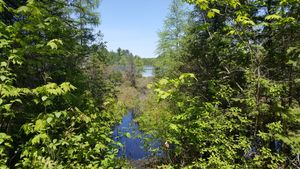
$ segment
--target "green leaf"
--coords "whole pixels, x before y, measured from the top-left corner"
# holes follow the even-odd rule
[[[54,103],[50,100],[46,100],[43,104],[45,106],[49,106],[53,104]]]
[[[53,49],[57,49],[59,47],[55,44],[57,43],[55,43],[51,41],[47,43],[47,46],[50,46],[52,50]]]
[[[0,12],[3,12],[4,10],[5,7],[6,9],[6,3],[2,0],[0,0]]]
[[[289,47],[287,51],[287,54],[298,53],[300,53],[300,48],[298,47]]]
[[[41,98],[43,102],[44,101],[47,100],[48,97],[46,96],[44,96]]]
[[[210,18],[216,17],[215,16],[216,12],[218,14],[220,14],[220,10],[216,9],[211,9],[212,10],[209,10],[207,15],[209,19]]]
[[[52,40],[47,43],[47,46],[50,46],[52,50],[53,49],[58,49],[58,44],[63,45],[62,41],[58,39],[54,39]]]
[[[45,129],[46,127],[46,122],[43,120],[40,119],[36,121],[34,130],[37,131],[41,131]]]
[[[0,67],[6,67],[7,66],[7,62],[1,62],[0,65]]]
[[[6,76],[2,75],[0,76],[0,80],[4,82],[4,81],[8,79]]]
[[[236,35],[237,33],[238,32],[234,30],[230,30],[232,31],[229,31],[227,35]]]
[[[16,99],[9,102],[14,103],[21,103],[22,105],[22,100],[20,99]]]
[[[1,133],[0,131],[0,145],[6,141],[12,141],[11,137],[5,133]]]
[[[169,81],[166,79],[161,79],[159,82],[160,85],[164,85],[168,84]]]
[[[53,118],[52,117],[48,117],[46,121],[47,121],[48,125],[49,124],[52,122]]]
[[[220,10],[216,9],[211,9],[211,11],[213,11],[215,13],[220,14]]]
[[[34,137],[31,141],[31,142],[33,145],[41,143],[41,141],[45,142],[50,140],[48,135],[44,133],[40,134],[39,134]]]
[[[189,78],[197,80],[196,79],[196,78],[195,74],[191,73],[185,73],[181,74],[179,78],[180,80]]]
[[[64,90],[62,91],[68,92],[72,90],[75,90],[76,88],[76,87],[72,85],[68,82],[65,82],[61,84],[60,87]]]
[[[297,61],[289,60],[287,63],[288,65],[297,66]]]
[[[39,102],[39,99],[36,98],[34,99],[33,100],[35,104],[39,104],[40,100]]]
[[[173,130],[177,132],[179,132],[179,130],[178,126],[174,124],[170,124],[170,126],[169,126],[171,130]]]
[[[124,134],[126,136],[124,137],[131,138],[131,134],[127,132]]]
[[[29,7],[25,6],[23,6],[19,7],[16,11],[18,13],[26,13],[30,11]]]
[[[271,14],[273,15],[269,15],[265,17],[265,20],[278,20],[282,18],[281,16],[276,14]]]
[[[33,5],[34,4],[34,0],[27,0],[28,5]]]
[[[34,145],[40,143],[40,139],[39,135],[38,135],[34,137],[31,141],[32,144]]]
[[[253,21],[249,18],[246,16],[240,15],[236,18],[236,22],[240,23],[247,26],[254,26],[255,25],[254,21]]]
[[[62,114],[62,112],[55,112],[54,115],[55,113],[55,117],[60,118],[60,117]]]
[[[29,135],[27,134],[32,133],[33,128],[32,125],[27,123],[28,124],[24,124],[22,127],[22,128],[24,131],[26,135]]]
[[[207,13],[208,18],[213,18],[215,16],[215,12],[211,11],[208,11],[208,15]]]
[[[5,39],[0,39],[0,48],[5,48],[9,47],[9,45],[11,41],[9,41]]]
[[[107,146],[101,143],[97,143],[95,147],[96,152],[100,153],[99,152],[106,149],[107,147]]]
[[[161,100],[162,99],[165,99],[169,97],[171,94],[172,93],[164,92],[160,95]]]
[[[150,84],[147,84],[147,89],[152,89],[154,85],[152,83],[148,83]]]

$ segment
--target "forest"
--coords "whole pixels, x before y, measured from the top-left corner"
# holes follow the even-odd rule
[[[150,168],[165,168],[234,169],[238,168],[253,169],[300,169],[300,0],[172,0],[162,28],[158,33],[157,58],[143,58],[122,47],[111,52],[103,38],[105,34],[95,31],[94,27],[101,24],[101,16],[96,10],[101,4],[100,0],[0,0],[0,169],[31,168],[43,169]],[[133,111],[133,121],[146,136],[143,141],[146,149],[153,141],[159,144],[149,157],[138,160],[132,160],[119,155],[123,144],[114,139],[114,128],[121,123],[128,110]],[[143,77],[144,66],[153,67],[153,77]],[[134,136],[129,133],[123,133],[128,139]]]

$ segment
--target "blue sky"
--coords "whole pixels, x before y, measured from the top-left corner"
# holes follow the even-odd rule
[[[163,22],[165,18],[168,13],[168,9],[171,2],[171,0],[103,0],[98,10],[101,16],[101,25],[99,25],[97,29],[100,29],[104,35],[104,40],[108,42],[107,45],[109,50],[115,50],[119,47],[130,50],[134,54],[138,55],[142,57],[155,57],[155,51],[158,40],[157,32],[163,27]]]

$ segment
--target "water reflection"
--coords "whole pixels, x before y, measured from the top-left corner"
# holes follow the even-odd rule
[[[154,76],[154,72],[152,71],[154,71],[154,67],[152,66],[144,66],[144,70],[142,76],[145,77],[153,77]]]
[[[121,143],[123,147],[119,149],[118,156],[119,157],[124,157],[131,160],[135,160],[144,159],[152,155],[152,153],[146,150],[144,146],[143,138],[147,137],[139,130],[139,128],[138,124],[133,121],[133,114],[134,113],[130,112],[125,116],[123,118],[121,124],[114,129],[113,136],[114,140]],[[158,149],[160,144],[158,141],[156,142],[152,142],[150,146],[147,148],[154,149]],[[161,156],[162,154],[161,152],[156,155]],[[128,137],[129,135],[125,133],[130,133],[130,137]]]

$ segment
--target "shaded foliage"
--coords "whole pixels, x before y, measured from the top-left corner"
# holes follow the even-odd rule
[[[228,1],[192,0],[187,2],[194,4],[195,8],[190,14],[189,23],[184,35],[180,40],[180,48],[177,54],[182,65],[172,71],[179,71],[182,75],[176,78],[166,76],[154,83],[153,88],[159,101],[168,102],[166,106],[171,118],[164,123],[156,122],[157,126],[147,125],[145,118],[149,117],[149,112],[140,118],[146,131],[156,130],[159,138],[163,139],[174,147],[166,150],[169,164],[175,167],[209,168],[296,168],[300,165],[299,156],[299,103],[299,34],[299,1]]]
[[[0,143],[0,168],[95,168],[116,166],[115,157],[117,151],[113,146],[113,141],[111,137],[111,127],[120,119],[118,112],[122,113],[122,106],[118,105],[113,94],[113,88],[109,76],[100,76],[107,64],[104,59],[108,53],[104,43],[90,45],[95,38],[91,29],[87,29],[88,25],[98,23],[99,18],[92,11],[98,4],[93,1],[45,1],[30,0],[26,1],[0,1],[1,20],[0,25],[0,49],[1,53],[0,64]],[[80,13],[78,18],[71,15],[75,13]]]

